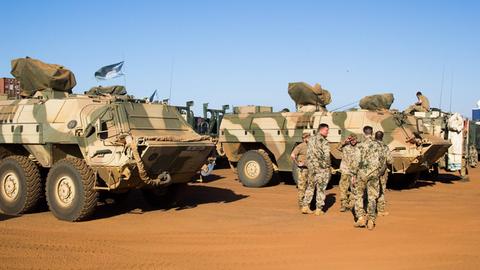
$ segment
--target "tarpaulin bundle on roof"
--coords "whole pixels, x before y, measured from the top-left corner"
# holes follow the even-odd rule
[[[72,88],[77,84],[73,72],[60,65],[52,64],[48,64],[32,58],[27,57],[25,58],[20,58],[12,60],[11,64],[12,68],[11,73],[18,81],[19,79],[23,97],[24,96],[32,96],[37,91],[41,91],[49,89],[56,91],[66,92],[71,93]]]

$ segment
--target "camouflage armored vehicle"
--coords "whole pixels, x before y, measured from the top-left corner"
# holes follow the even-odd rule
[[[259,187],[267,185],[270,181],[274,171],[291,172],[296,179],[296,168],[290,159],[290,155],[295,146],[302,141],[302,132],[308,132],[314,135],[321,122],[330,125],[328,140],[331,146],[332,164],[333,169],[338,169],[341,158],[341,154],[337,148],[338,144],[352,133],[361,134],[363,126],[368,125],[373,127],[375,131],[380,130],[385,133],[384,140],[388,145],[394,158],[394,162],[392,170],[392,174],[411,174],[413,180],[419,172],[427,170],[441,157],[446,153],[450,143],[434,133],[430,127],[426,125],[427,121],[419,121],[416,117],[393,111],[387,110],[393,101],[388,95],[384,95],[390,104],[379,110],[369,110],[361,109],[338,112],[329,112],[324,108],[330,101],[330,95],[324,95],[322,91],[318,91],[304,83],[291,83],[289,87],[289,94],[296,102],[298,112],[273,112],[271,107],[259,106],[235,107],[233,113],[225,115],[221,124],[219,142],[222,148],[243,185],[250,187]],[[307,93],[312,99],[302,93]]]
[[[3,213],[17,215],[32,210],[45,194],[50,211],[59,219],[71,221],[85,220],[94,212],[99,192],[111,192],[122,193],[135,188],[141,188],[147,200],[154,203],[162,197],[173,184],[188,182],[203,165],[215,147],[208,137],[196,134],[179,114],[176,108],[163,104],[154,104],[123,95],[116,95],[125,92],[123,87],[95,87],[85,95],[70,94],[75,82],[72,73],[60,66],[47,64],[28,58],[12,60],[12,74],[21,82],[24,98],[13,100],[0,100],[0,209]]]

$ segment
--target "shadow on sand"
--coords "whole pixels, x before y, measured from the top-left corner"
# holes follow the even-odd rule
[[[404,177],[389,178],[387,185],[387,188],[393,190],[417,189],[436,185],[437,183],[448,184],[452,184],[456,182],[463,182],[468,181],[468,177],[462,177],[453,173],[441,173],[437,176],[423,175],[417,180],[415,182],[413,176],[407,175],[402,176]]]
[[[20,217],[18,216],[14,216],[2,214],[0,214],[0,222],[3,221],[4,221],[15,218]]]
[[[161,210],[165,211],[172,210],[179,211],[194,208],[201,204],[220,203],[230,203],[249,197],[246,195],[237,194],[231,190],[217,187],[204,186],[192,184],[183,185],[183,186],[170,195],[170,201],[166,205],[161,207],[148,204],[140,190],[134,190],[132,191],[122,199],[116,201],[106,200],[98,206],[94,215],[91,219],[92,220],[107,218],[128,213],[139,214],[145,212]]]

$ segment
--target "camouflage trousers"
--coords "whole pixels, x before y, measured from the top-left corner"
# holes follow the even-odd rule
[[[355,192],[355,215],[357,219],[363,217],[367,214],[369,220],[376,221],[376,205],[379,194],[380,186],[380,182],[378,174],[374,173],[373,175],[365,176],[359,175],[358,179],[355,183],[354,194]],[[366,192],[368,204],[367,207],[367,211],[365,211],[364,206],[364,202],[365,190]]]
[[[377,212],[381,212],[385,211],[386,202],[385,195],[387,182],[388,176],[388,171],[384,171],[386,172],[380,176],[380,183],[379,196],[377,202]]]
[[[341,206],[344,207],[349,208],[350,206],[350,201],[353,201],[353,190],[351,190],[352,184],[352,179],[354,176],[350,174],[342,173],[341,176],[339,183],[340,194],[340,198]]]
[[[415,104],[410,106],[403,112],[407,114],[412,114],[414,112],[427,112],[427,110],[423,107],[419,105],[417,105]]]
[[[327,186],[330,179],[330,169],[318,169],[314,172],[310,172],[309,179],[305,193],[303,202],[303,206],[309,206],[313,198],[314,193],[316,189],[316,209],[322,209],[326,197],[325,192]]]
[[[305,195],[306,187],[307,189],[308,177],[308,169],[306,168],[299,168],[298,173],[297,191],[298,199],[298,204],[300,207],[303,206],[303,200]]]

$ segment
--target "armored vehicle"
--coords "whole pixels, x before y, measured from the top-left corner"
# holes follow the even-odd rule
[[[176,108],[163,104],[156,104],[119,94],[125,91],[122,87],[94,88],[85,95],[70,94],[74,84],[74,75],[61,66],[49,65],[28,58],[14,60],[12,72],[21,82],[24,99],[0,100],[0,209],[3,213],[16,215],[31,211],[44,195],[43,190],[50,210],[59,219],[70,221],[84,220],[94,212],[99,192],[111,192],[122,193],[132,189],[141,188],[147,200],[153,203],[161,199],[172,185],[190,181],[206,161],[215,146],[209,137],[196,134],[179,114]]]
[[[411,175],[406,179],[415,180],[418,173],[430,169],[435,162],[446,153],[450,143],[437,135],[425,119],[420,120],[416,117],[383,108],[379,110],[370,110],[360,109],[337,112],[329,112],[325,110],[325,104],[314,104],[322,97],[310,99],[312,103],[308,105],[308,100],[299,106],[297,101],[297,108],[304,109],[310,107],[314,109],[294,112],[273,112],[271,107],[261,106],[255,106],[235,107],[233,113],[225,115],[221,124],[219,142],[222,148],[243,185],[250,187],[259,187],[267,185],[270,181],[274,171],[287,172],[292,172],[295,180],[297,174],[295,166],[292,162],[290,155],[295,146],[302,141],[302,132],[308,132],[315,135],[320,123],[327,123],[330,128],[328,139],[331,147],[332,166],[334,170],[338,168],[341,158],[341,153],[338,149],[338,144],[346,139],[352,133],[361,134],[363,126],[368,125],[373,127],[375,131],[380,130],[385,133],[384,140],[391,150],[394,162],[390,172],[395,175],[406,174]],[[294,89],[308,93],[310,88],[304,83],[292,83],[289,87],[289,93],[295,101],[301,100],[301,93]],[[316,90],[317,95],[323,94]],[[329,94],[326,99],[329,103]]]

